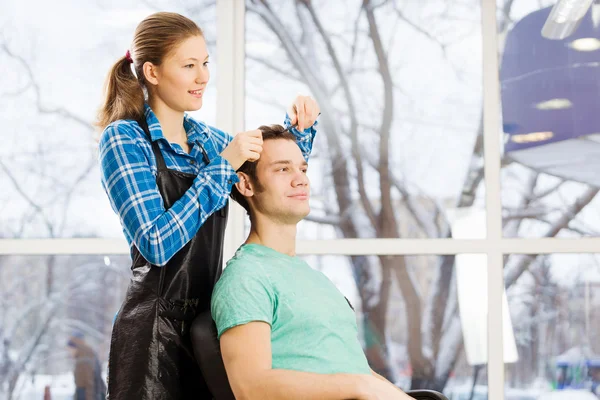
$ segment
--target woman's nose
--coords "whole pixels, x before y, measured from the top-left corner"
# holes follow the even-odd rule
[[[199,71],[197,75],[196,82],[196,83],[201,84],[203,84],[207,82],[208,81],[209,73],[207,69],[205,68],[199,68]]]

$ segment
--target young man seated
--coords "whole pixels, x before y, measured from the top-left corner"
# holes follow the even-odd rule
[[[249,212],[251,223],[251,231],[246,241],[228,263],[213,293],[211,311],[217,327],[223,361],[232,390],[237,400],[294,399],[368,399],[405,400],[412,399],[388,381],[371,370],[359,342],[355,315],[346,299],[326,276],[312,268],[295,254],[296,226],[309,212],[310,183],[306,174],[307,166],[293,135],[280,126],[260,127],[263,134],[263,149],[258,162],[247,162],[238,170],[239,181],[232,192],[232,197]]]

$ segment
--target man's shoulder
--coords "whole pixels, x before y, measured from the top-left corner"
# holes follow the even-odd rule
[[[262,319],[265,315],[272,315],[265,309],[271,309],[277,292],[271,284],[270,279],[257,256],[236,253],[234,257],[228,262],[212,293],[211,310],[220,332],[225,329],[223,324],[227,325],[232,316],[239,316],[250,310],[262,309],[260,314]]]
[[[249,254],[238,251],[226,264],[221,277],[217,281],[215,289],[216,291],[225,290],[230,287],[242,284],[249,284],[258,281],[265,283],[269,280],[261,259],[251,254]]]
[[[223,274],[233,275],[254,274],[258,273],[259,275],[263,271],[261,259],[252,254],[238,250],[235,254],[226,264]]]

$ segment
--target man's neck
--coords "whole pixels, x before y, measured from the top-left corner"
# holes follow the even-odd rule
[[[270,248],[284,254],[291,256],[296,256],[296,251],[295,247],[296,241],[297,224],[284,225],[264,217],[262,218],[257,218],[253,221],[250,233],[245,244],[259,244]]]
[[[183,147],[187,142],[187,135],[183,126],[184,113],[172,109],[160,100],[151,98],[149,100],[149,104],[160,123],[164,137],[170,142],[178,143]]]

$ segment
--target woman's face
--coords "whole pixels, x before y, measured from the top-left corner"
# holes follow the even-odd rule
[[[198,110],[202,107],[203,95],[210,76],[208,65],[208,53],[205,40],[202,36],[192,36],[182,42],[172,51],[165,58],[160,66],[156,67],[154,84],[150,84],[152,96],[156,96],[170,108],[181,112]]]

